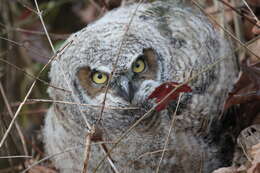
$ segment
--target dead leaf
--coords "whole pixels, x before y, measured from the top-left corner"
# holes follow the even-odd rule
[[[260,143],[257,144],[253,146],[252,147],[250,153],[251,157],[253,157],[252,166],[248,169],[247,173],[260,173]]]
[[[260,34],[260,26],[259,28],[260,24],[260,21],[257,22],[257,23],[252,29],[253,34],[257,35]]]
[[[238,80],[235,85],[233,90],[229,95],[228,99],[226,101],[224,108],[224,110],[226,110],[232,106],[237,104],[241,104],[248,103],[252,101],[259,101],[260,99],[260,60],[258,63],[250,65],[248,63],[244,62],[241,64],[242,72],[240,72],[240,75]]]

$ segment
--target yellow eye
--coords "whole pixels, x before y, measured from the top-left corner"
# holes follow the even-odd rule
[[[108,78],[107,74],[100,72],[95,72],[92,76],[93,83],[94,82],[97,84],[103,84],[107,82]]]
[[[132,67],[133,72],[138,73],[140,73],[144,71],[145,70],[145,66],[146,66],[144,61],[141,59],[137,59],[139,60],[135,61]]]

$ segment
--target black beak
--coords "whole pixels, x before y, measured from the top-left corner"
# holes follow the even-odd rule
[[[130,104],[134,96],[134,91],[132,83],[125,77],[121,77],[119,84],[119,87],[118,94],[125,99],[125,100],[130,102]]]

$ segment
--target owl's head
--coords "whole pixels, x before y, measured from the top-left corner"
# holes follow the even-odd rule
[[[94,30],[87,29],[78,35],[71,38],[73,41],[72,45],[66,50],[60,59],[53,63],[52,70],[50,75],[52,79],[63,81],[57,85],[74,92],[71,94],[60,94],[56,91],[50,91],[52,97],[57,100],[64,100],[74,102],[101,106],[106,94],[106,106],[102,118],[102,122],[105,127],[117,127],[121,130],[126,129],[137,119],[141,117],[146,111],[152,107],[152,103],[147,101],[148,97],[155,88],[163,82],[162,77],[168,73],[163,73],[163,59],[157,51],[153,48],[152,43],[142,38],[138,38],[133,33],[129,32],[123,45],[121,47],[122,36],[125,29],[125,24],[122,23],[114,25],[118,32],[111,30],[103,33],[105,27],[110,27],[104,24],[103,28],[97,28]],[[68,118],[81,120],[79,109],[83,110],[83,113],[92,124],[98,120],[101,111],[101,107],[84,106],[80,107],[76,106],[69,106],[68,112],[73,110],[73,117]],[[116,35],[120,31],[122,35]],[[61,67],[66,74],[63,74]],[[56,74],[54,78],[53,72]],[[90,36],[94,34],[96,36]]]
[[[107,85],[106,105],[107,109],[103,112],[102,121],[106,127],[116,128],[119,130],[126,129],[137,119],[154,104],[152,101],[147,101],[147,98],[155,88],[164,82],[168,81],[183,82],[192,74],[204,68],[207,64],[211,64],[223,54],[228,47],[223,42],[220,45],[219,36],[205,18],[199,14],[196,16],[189,10],[172,7],[166,4],[161,5],[155,4],[143,4],[140,6],[134,5],[118,9],[108,13],[104,17],[80,31],[71,36],[67,42],[73,41],[64,51],[61,56],[53,62],[50,74],[51,81],[53,85],[72,91],[74,93],[66,93],[50,88],[49,91],[51,97],[56,100],[62,100],[85,104],[102,105],[105,96]],[[193,90],[193,96],[194,102],[198,102],[197,98],[203,93],[204,94],[213,89],[209,102],[215,103],[215,99],[214,92],[219,93],[218,89],[214,90],[215,82],[221,82],[232,75],[227,73],[225,77],[216,77],[215,75],[221,71],[222,66],[217,66],[212,70],[203,74],[190,84]],[[84,127],[81,115],[82,111],[89,121],[93,123],[99,118],[100,108],[89,106],[65,105],[59,105],[60,109],[65,113],[65,118],[71,120]],[[137,107],[139,110],[109,109],[112,107]],[[203,111],[200,107],[195,105],[194,110]],[[230,88],[232,81],[226,85]],[[229,61],[225,65],[230,66]],[[113,77],[109,79],[113,73]]]

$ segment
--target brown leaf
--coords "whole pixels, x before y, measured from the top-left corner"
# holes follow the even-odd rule
[[[253,157],[252,166],[248,169],[247,173],[260,173],[260,143],[257,144],[253,146],[252,147],[250,153],[251,157]]]
[[[257,55],[260,56],[260,39],[257,40],[253,42],[253,43],[248,46],[249,49]],[[249,60],[250,64],[254,64],[258,62],[259,62],[259,58],[252,54],[249,54]]]
[[[259,22],[258,20],[257,25],[255,25],[252,29],[253,34],[257,35],[260,34],[260,26],[259,28],[260,24],[260,20]]]
[[[260,100],[260,60],[259,62],[254,64],[250,65],[247,63],[243,62],[241,65],[242,71],[240,74],[238,81],[237,81],[233,90],[229,95],[229,96],[225,103],[224,110],[226,110],[230,107],[237,104],[241,104],[248,103],[254,101]]]

